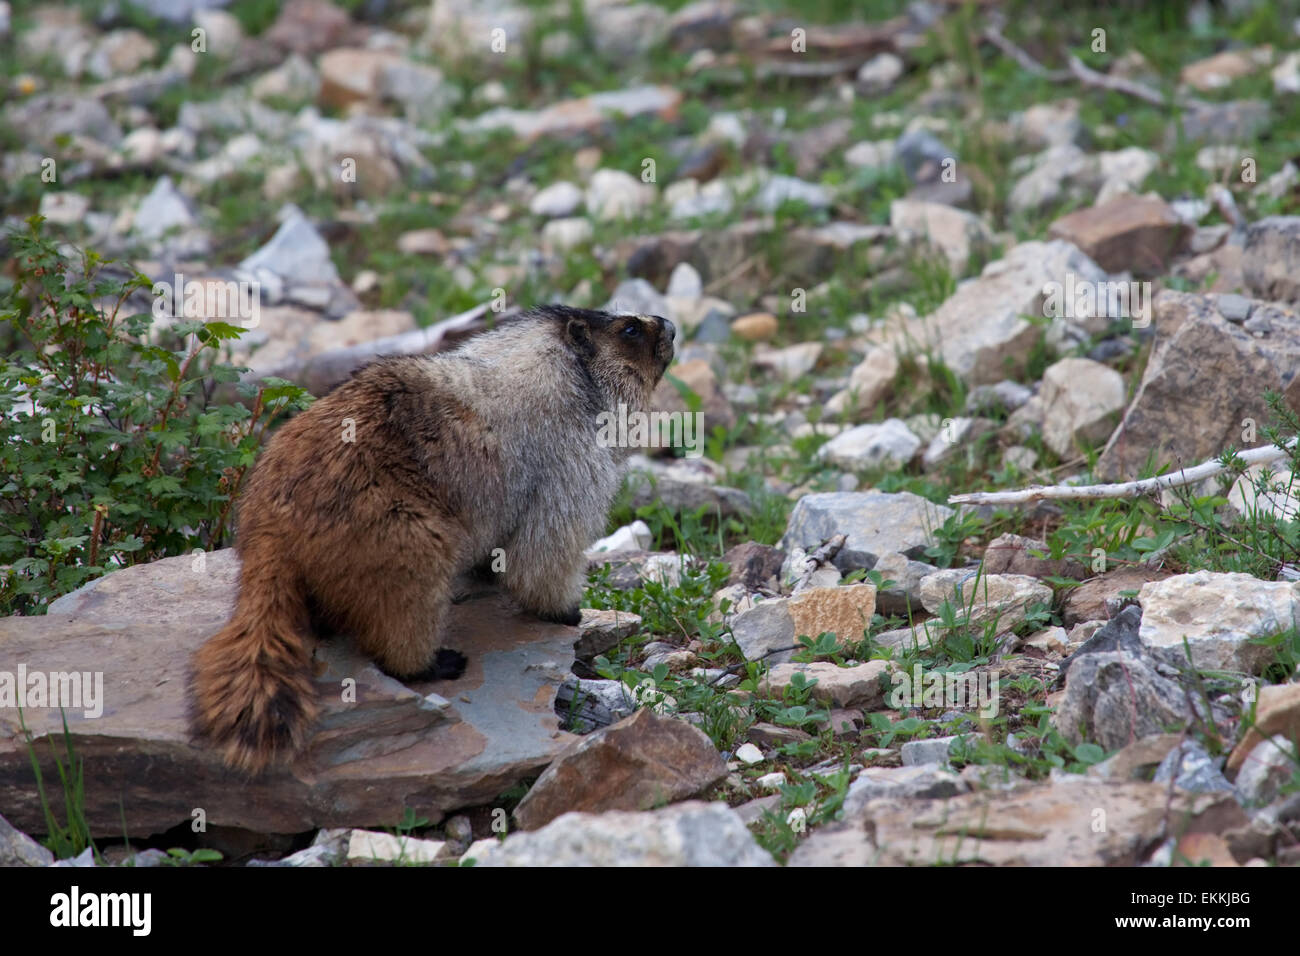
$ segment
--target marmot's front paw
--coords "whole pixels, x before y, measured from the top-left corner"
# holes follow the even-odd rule
[[[536,615],[541,619],[549,622],[563,624],[569,626],[576,626],[580,623],[582,615],[579,607],[575,606],[573,608],[560,612],[540,613]]]
[[[467,665],[467,658],[460,652],[445,648],[438,650],[433,661],[422,671],[415,674],[402,676],[385,672],[391,676],[406,683],[419,682],[433,680],[453,680],[461,677]]]

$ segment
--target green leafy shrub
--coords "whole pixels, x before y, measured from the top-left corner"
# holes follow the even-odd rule
[[[152,335],[153,315],[127,309],[128,296],[152,283],[138,272],[123,280],[106,275],[107,261],[87,250],[77,261],[40,233],[40,217],[30,218],[30,231],[9,235],[16,272],[12,287],[0,291],[0,342],[13,342],[0,366],[0,613],[43,613],[49,601],[113,569],[198,549],[213,550],[229,542],[232,506],[257,451],[273,422],[287,411],[306,407],[311,396],[290,382],[270,379],[261,387],[239,382],[240,369],[221,362],[221,343],[238,338],[244,330],[224,322],[180,321]],[[231,386],[245,403],[220,400]]]

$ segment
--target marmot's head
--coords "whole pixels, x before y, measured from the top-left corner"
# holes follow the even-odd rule
[[[644,408],[673,357],[675,328],[672,322],[660,316],[620,314],[548,305],[541,310],[562,324],[562,334],[567,345],[579,359],[611,405],[623,402],[631,408]]]

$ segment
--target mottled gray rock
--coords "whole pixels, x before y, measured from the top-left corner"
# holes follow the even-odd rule
[[[706,508],[708,513],[727,517],[749,514],[753,509],[752,501],[746,493],[737,489],[699,480],[683,480],[679,471],[671,472],[656,466],[652,471],[633,470],[628,472],[627,481],[633,507],[637,508],[657,502],[678,513],[692,513],[702,507]]]
[[[903,133],[894,144],[894,158],[900,163],[909,179],[914,183],[929,183],[938,180],[943,172],[945,161],[956,162],[956,154],[932,133],[919,127]]]
[[[160,240],[170,232],[189,230],[198,222],[190,201],[177,190],[169,176],[162,176],[136,210],[132,227],[134,234],[145,240],[154,241]]]
[[[977,386],[968,393],[965,408],[969,414],[987,414],[1012,412],[1026,404],[1034,395],[1033,389],[1019,383],[1008,380],[995,383]]]
[[[1107,281],[1107,274],[1075,246],[1060,240],[1049,242],[1027,242],[1013,247],[1003,258],[987,264],[979,277],[961,285],[928,319],[915,321],[915,338],[938,350],[946,365],[971,385],[992,384],[1022,371],[1043,334],[1041,324],[1030,321],[1026,316],[1049,316],[1051,289],[1071,283]],[[1102,315],[1051,315],[1055,337],[1069,337],[1071,329],[1101,332],[1111,321]]]
[[[1271,216],[1256,221],[1247,226],[1242,262],[1246,288],[1255,296],[1268,300],[1300,303],[1300,247],[1300,216]],[[1241,310],[1235,301],[1230,304],[1230,309],[1235,313]]]
[[[1019,574],[993,574],[979,573],[974,569],[955,568],[935,571],[920,582],[920,597],[925,610],[937,615],[946,601],[969,627],[977,627],[994,620],[999,631],[1011,630],[1024,620],[1029,606],[1051,604],[1053,590],[1033,577]]]
[[[1052,717],[1052,723],[1071,744],[1092,740],[1107,750],[1115,750],[1139,738],[1186,726],[1192,717],[1189,700],[1195,701],[1198,714],[1204,706],[1178,682],[1160,673],[1153,659],[1133,656],[1123,652],[1096,652],[1079,657],[1071,665],[1066,682],[1066,691]]]
[[[919,559],[933,540],[931,531],[955,512],[908,492],[893,493],[875,492],[837,492],[805,495],[796,504],[780,544],[787,552],[796,547],[811,551],[835,534],[845,533],[847,540],[835,559],[836,567],[845,572],[860,568],[872,568],[879,555],[888,552],[898,552]]]
[[[557,689],[556,708],[566,730],[582,734],[613,724],[633,713],[638,705],[627,685],[618,680],[586,679],[570,676]]]
[[[1294,742],[1281,738],[1274,738],[1263,741],[1252,750],[1244,762],[1236,779],[1236,787],[1243,801],[1249,806],[1260,806],[1270,803],[1280,795],[1281,788],[1292,780],[1297,766],[1297,756]]]
[[[661,294],[647,281],[643,279],[634,278],[622,281],[616,288],[610,299],[603,308],[608,311],[620,313],[656,315],[667,317],[671,316],[671,309],[665,297]]]
[[[1180,789],[1196,792],[1214,792],[1219,791],[1235,793],[1234,788],[1222,774],[1223,758],[1213,758],[1197,741],[1189,739],[1184,741],[1169,752],[1156,769],[1153,780],[1158,783],[1171,781]]]
[[[892,418],[881,423],[860,425],[849,429],[835,436],[818,450],[818,456],[837,468],[853,471],[905,466],[921,447],[921,441],[900,419]]]
[[[122,138],[121,128],[114,122],[105,106],[95,99],[70,93],[40,94],[18,102],[9,108],[6,115],[10,123],[24,142],[37,144],[45,149],[53,148],[62,137],[79,136],[107,146],[116,145]]]
[[[571,182],[557,181],[540,190],[530,201],[529,210],[532,214],[551,218],[571,216],[579,209],[583,201],[583,191]]]
[[[804,204],[813,209],[826,209],[831,203],[831,196],[826,187],[789,176],[772,174],[764,178],[752,201],[755,208],[762,213],[773,213],[785,202],[795,202]]]
[[[920,610],[922,606],[920,594],[920,582],[927,576],[938,570],[935,566],[923,562],[910,559],[905,555],[895,552],[885,552],[879,556],[872,570],[877,571],[885,582],[894,581],[894,586],[880,591],[877,597],[877,604],[881,614],[906,616],[909,610]]]
[[[51,852],[32,838],[13,827],[4,817],[0,815],[0,867],[19,866],[46,866],[51,864],[54,858]]]
[[[536,831],[513,834],[499,844],[486,848],[477,857],[477,866],[775,866],[773,858],[755,842],[741,818],[723,803],[685,802],[653,812],[612,811],[600,814],[567,813]]]
[[[771,663],[789,661],[793,655],[794,637],[794,623],[784,597],[761,601],[736,615],[732,622],[733,638],[748,661],[763,659]]]
[[[1144,584],[1137,597],[1143,609],[1139,636],[1144,645],[1182,654],[1186,640],[1195,666],[1206,669],[1225,669],[1257,674],[1275,658],[1273,649],[1253,642],[1256,638],[1269,637],[1293,628],[1300,620],[1300,582],[1264,581],[1247,574],[1200,571]]]
[[[967,792],[971,787],[962,777],[931,762],[897,768],[865,768],[850,786],[843,805],[845,817],[857,814],[868,801],[875,799],[902,800],[920,798],[945,798]]]
[[[239,263],[235,272],[241,279],[258,282],[264,304],[288,301],[342,316],[356,305],[356,298],[341,280],[331,258],[328,244],[299,210],[291,208],[281,225],[268,243]]]
[[[1243,421],[1248,418],[1262,424],[1272,419],[1263,397],[1266,390],[1286,391],[1300,367],[1300,321],[1277,306],[1254,304],[1248,325],[1271,313],[1277,317],[1265,334],[1257,335],[1244,326],[1227,321],[1217,309],[1216,297],[1165,290],[1155,297],[1153,325],[1157,336],[1141,382],[1121,422],[1108,441],[1095,469],[1098,480],[1113,481],[1133,478],[1151,456],[1156,465],[1191,466],[1219,455],[1229,444],[1241,448]]]
[[[586,15],[588,25],[592,32],[594,48],[603,57],[621,63],[628,57],[643,55],[666,40],[670,30],[670,15],[665,9],[650,3],[632,3],[624,5],[603,4],[591,5]]]
[[[947,763],[948,757],[954,745],[968,735],[953,735],[905,742],[900,749],[904,767],[921,767]]]
[[[1268,125],[1270,120],[1268,103],[1260,100],[1235,100],[1215,103],[1199,102],[1188,106],[1179,112],[1183,138],[1191,142],[1213,142],[1217,143],[1254,142]]]

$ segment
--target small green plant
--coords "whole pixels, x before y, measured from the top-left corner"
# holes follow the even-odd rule
[[[275,420],[290,410],[306,407],[311,396],[293,383],[271,379],[261,387],[239,382],[239,370],[218,360],[222,343],[240,337],[241,328],[222,322],[182,321],[155,335],[152,314],[130,311],[127,298],[152,284],[138,272],[123,281],[104,275],[105,260],[89,250],[75,263],[40,231],[41,216],[34,216],[28,232],[10,235],[18,278],[0,297],[0,337],[10,334],[14,348],[0,360],[0,423],[7,440],[0,443],[0,613],[43,613],[50,600],[116,568],[225,544],[229,537],[233,503],[260,444]],[[216,397],[223,386],[231,386],[248,404],[222,402]]]
[[[83,760],[75,752],[65,714],[61,707],[64,751],[62,756],[55,750],[53,741],[49,740],[52,755],[62,788],[65,822],[60,823],[54,813],[45,790],[43,776],[33,740],[20,707],[19,712],[20,727],[24,735],[46,824],[47,835],[45,844],[58,859],[74,858],[90,847],[98,859],[99,853],[95,847],[85,815],[84,770]]]
[[[167,852],[166,865],[177,866],[193,866],[219,862],[223,859],[223,855],[217,850],[210,848],[198,848],[191,851],[181,848],[169,848]]]

